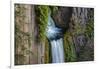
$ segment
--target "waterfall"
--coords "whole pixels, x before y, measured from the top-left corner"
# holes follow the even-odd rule
[[[63,47],[63,42],[61,41],[63,41],[61,37],[60,39],[51,41],[51,45],[52,53],[52,62],[55,63],[59,63],[64,62],[64,58]]]
[[[49,39],[51,44],[52,58],[52,63],[60,63],[64,62],[64,57],[63,44],[63,40],[61,36],[62,36],[61,29],[56,27],[54,22],[50,15],[48,17],[48,25],[46,31],[46,35],[48,39]]]

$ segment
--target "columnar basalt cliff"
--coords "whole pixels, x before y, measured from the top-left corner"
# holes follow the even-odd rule
[[[31,64],[40,64],[56,62],[71,62],[86,61],[90,61],[94,60],[94,9],[92,8],[74,7],[55,6],[39,5],[18,4],[17,4],[15,4],[15,42],[15,63],[16,65]],[[61,60],[57,60],[61,58],[56,57],[62,52],[61,50],[64,52],[62,56],[65,57],[60,61]],[[52,23],[53,20],[54,22],[53,22],[55,26],[47,28],[48,27],[48,23]],[[54,50],[53,46],[57,47],[57,43],[60,51],[58,51],[57,49]],[[49,20],[49,14],[52,19],[50,22]],[[60,49],[60,46],[64,47],[63,48],[63,49]],[[58,55],[57,51],[60,53]],[[56,56],[55,58],[52,56]],[[53,59],[58,58],[55,60]],[[59,40],[60,38],[61,40],[61,41]],[[47,34],[48,32],[48,36]],[[46,30],[47,29],[49,30]],[[57,42],[58,40],[58,43]],[[57,55],[54,55],[55,54]]]

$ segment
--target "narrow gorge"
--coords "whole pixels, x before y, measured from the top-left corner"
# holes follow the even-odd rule
[[[35,64],[40,64],[57,63],[63,63],[72,62],[89,61],[93,61],[94,59],[94,9],[92,8],[76,7],[58,6],[37,5],[25,4],[16,4],[14,5],[15,15],[15,36],[15,40],[14,38],[15,44],[14,46],[15,50],[14,55],[15,61],[15,65]]]

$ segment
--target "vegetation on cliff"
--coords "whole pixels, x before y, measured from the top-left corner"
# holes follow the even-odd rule
[[[70,32],[66,32],[64,35],[63,39],[64,45],[64,50],[65,58],[65,62],[73,62],[77,60],[77,58],[75,48],[73,41],[73,38],[71,33]]]
[[[61,30],[64,30],[63,38],[64,50],[64,54],[65,62],[85,61],[93,60],[94,58],[94,50],[93,46],[94,40],[94,10],[91,8],[85,8],[88,12],[86,21],[85,23],[83,22],[84,20],[85,18],[81,15],[85,15],[83,11],[81,9],[85,10],[84,9],[84,8],[74,8],[74,9],[78,9],[77,12],[72,12],[73,7],[70,7],[71,9],[64,7],[62,9],[59,7],[55,6],[37,5],[35,7],[34,5],[35,15],[34,13],[36,22],[33,24],[36,24],[37,30],[36,29],[37,35],[39,37],[36,37],[38,41],[37,43],[39,42],[44,43],[44,47],[45,53],[44,51],[44,56],[42,56],[44,60],[44,63],[51,63],[52,61],[51,52],[51,48],[50,43],[47,37],[46,36],[46,29],[48,21],[48,15],[51,11],[51,16],[52,16],[58,28],[59,27],[63,29]],[[25,5],[18,5],[16,3],[15,8],[15,60],[15,64],[30,64],[30,63],[26,61],[31,61],[29,57],[27,60],[27,56],[28,58],[30,54],[31,55],[35,56],[30,50],[33,39],[29,31],[26,32],[24,27],[26,23],[25,19],[27,15],[25,14],[26,10]],[[79,15],[78,12],[80,11],[81,11]],[[64,16],[66,13],[66,17]],[[82,17],[83,19],[83,21],[82,22]],[[71,12],[70,13],[70,14],[67,13]],[[55,16],[56,14],[56,18]],[[33,32],[32,34],[34,34]],[[34,43],[33,45],[35,45]],[[60,24],[57,24],[58,23]],[[65,28],[66,27],[68,28]]]
[[[45,5],[41,6],[35,6],[36,20],[37,23],[39,28],[39,39],[41,40],[45,39],[45,33],[47,25],[48,19],[49,7]]]

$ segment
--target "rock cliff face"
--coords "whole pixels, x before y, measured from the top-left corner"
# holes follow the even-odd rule
[[[37,56],[37,50],[38,48],[34,38],[36,35],[36,30],[35,25],[36,27],[34,17],[34,11],[33,11],[31,10],[35,7],[34,6],[22,4],[15,4],[15,47],[14,45],[15,49],[15,65],[31,64],[39,63],[36,61],[38,61]],[[32,13],[30,12],[32,11]]]
[[[85,60],[87,61],[92,60],[94,59],[93,54],[94,56],[93,52],[95,51],[93,51],[94,43],[93,45],[94,41],[93,43],[94,39],[93,41],[94,35],[94,23],[93,25],[94,21],[94,12],[93,8],[89,8],[73,7],[75,8],[71,7],[68,8],[64,7],[59,7],[57,14],[56,12],[55,15],[53,17],[55,21],[57,27],[59,27],[63,29],[65,33],[64,38],[65,55],[65,61],[85,61]],[[71,57],[72,55],[74,57]],[[69,56],[70,54],[71,56]]]
[[[63,34],[64,52],[65,62],[82,61],[90,61],[94,59],[94,9],[92,8],[73,7],[66,7],[54,6],[56,7],[50,6],[42,6],[26,5],[16,4],[15,7],[15,63],[16,65],[25,64],[32,64],[47,63],[51,63],[52,60],[51,55],[51,49],[49,40],[46,38],[45,33],[45,29],[47,25],[47,21],[48,19],[47,14],[48,16],[48,11],[52,10],[51,11],[52,15],[51,15],[53,19],[55,22],[56,26],[62,29]]]
[[[37,64],[48,63],[49,61],[49,50],[48,46],[49,48],[49,43],[47,43],[48,41],[46,38],[45,33],[44,35],[45,31],[46,25],[48,17],[45,16],[48,16],[48,6],[38,6],[22,4],[15,4],[15,65],[31,64]]]
[[[56,26],[66,30],[67,28],[68,30],[70,20],[72,13],[72,8],[70,7],[59,7],[57,12],[54,14],[53,18],[56,24]]]
[[[74,43],[76,51],[77,59],[79,61],[90,61],[94,59],[93,55],[94,57],[94,50],[93,52],[94,48],[93,49],[94,45],[94,9],[92,8],[73,8],[72,18],[72,22],[73,26],[71,31],[73,31],[73,37],[72,35]]]

